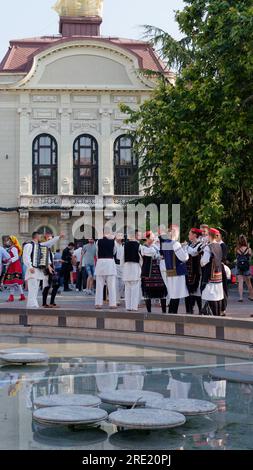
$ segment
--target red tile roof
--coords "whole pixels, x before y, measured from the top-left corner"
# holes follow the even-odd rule
[[[43,37],[23,39],[10,41],[10,45],[8,50],[0,65],[0,73],[16,73],[21,72],[28,73],[32,66],[34,57],[42,51],[51,47],[55,44],[59,44],[64,42],[76,40],[81,40],[84,42],[87,40],[93,40],[101,42],[109,42],[125,49],[137,56],[140,68],[152,70],[158,72],[166,71],[164,66],[159,59],[151,45],[147,42],[128,39],[109,37],[94,37],[74,36],[70,37],[54,36],[47,36]]]

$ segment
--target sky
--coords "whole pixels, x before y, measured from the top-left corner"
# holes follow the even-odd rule
[[[104,0],[104,9],[102,31],[102,35],[141,39],[143,32],[142,25],[147,24],[153,25],[161,28],[167,31],[175,38],[179,38],[180,34],[175,21],[175,10],[181,10],[184,4],[183,0]],[[51,8],[57,0],[0,0],[0,62],[7,51],[10,39],[14,39],[47,35],[51,35],[58,34],[58,14]]]

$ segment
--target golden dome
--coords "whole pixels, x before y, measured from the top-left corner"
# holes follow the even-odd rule
[[[54,7],[55,11],[61,16],[78,16],[76,17],[85,16],[97,16],[101,17],[103,8],[103,0],[58,0]]]

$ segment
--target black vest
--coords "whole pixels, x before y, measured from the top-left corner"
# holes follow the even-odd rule
[[[140,245],[138,241],[127,241],[124,247],[124,261],[127,262],[139,263],[140,258],[139,253],[139,249]]]
[[[105,237],[102,239],[98,240],[98,259],[113,259],[114,257],[114,248],[115,244],[114,240],[109,239]]]

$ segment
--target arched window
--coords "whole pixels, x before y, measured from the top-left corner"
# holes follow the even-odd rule
[[[73,150],[74,168],[74,194],[79,195],[98,195],[98,144],[95,138],[88,134],[84,134],[77,137],[77,138],[74,142]]]
[[[122,135],[116,139],[114,146],[114,179],[115,195],[138,195],[139,191],[138,174],[138,162],[133,150],[133,139],[126,135]]]
[[[58,156],[57,143],[54,137],[50,135],[46,134],[41,134],[34,139],[33,144],[33,194],[44,195],[53,195],[58,193],[57,185],[57,164]]]

